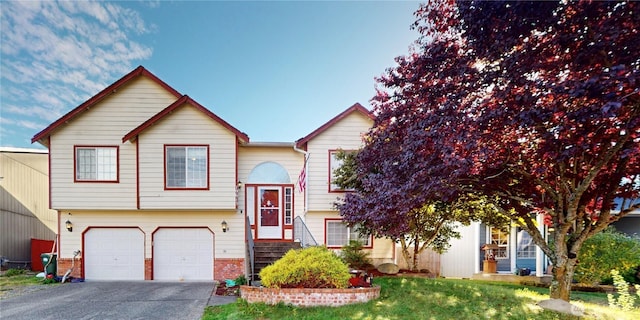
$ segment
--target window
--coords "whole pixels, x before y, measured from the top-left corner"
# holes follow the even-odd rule
[[[293,195],[292,197],[293,192],[293,188],[289,187],[285,187],[284,190],[285,199],[284,204],[284,214],[285,224],[287,225],[291,225],[293,220],[292,221],[293,209]]]
[[[348,244],[350,240],[356,240],[361,242],[364,247],[371,247],[372,243],[372,237],[370,236],[360,234],[355,228],[348,227],[343,221],[339,220],[326,220],[326,243],[327,247],[340,247],[344,246]]]
[[[208,146],[165,146],[165,165],[166,169],[165,178],[165,189],[208,189],[209,185],[208,174]]]
[[[509,258],[508,254],[509,234],[497,228],[490,227],[490,234],[491,244],[496,244],[499,248],[493,252],[496,260],[501,259],[507,259]]]
[[[75,181],[99,181],[118,182],[118,147],[75,147]]]
[[[329,185],[330,191],[353,191],[353,189],[343,189],[339,187],[339,186],[335,184],[335,170],[339,168],[343,165],[343,160],[339,160],[336,156],[340,151],[348,152],[352,152],[354,151],[342,150],[335,150],[329,152],[329,171],[330,169],[329,176]]]
[[[536,248],[529,233],[524,230],[520,229],[517,234],[517,258],[530,259],[534,259],[536,256]]]

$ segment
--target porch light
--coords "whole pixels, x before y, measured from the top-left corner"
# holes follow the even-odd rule
[[[223,220],[221,224],[222,230],[223,232],[227,232],[229,229],[227,222]]]
[[[237,188],[239,191],[242,187],[242,181],[238,181],[237,184]]]
[[[71,221],[69,220],[68,219],[65,223],[66,229],[70,232],[72,232],[73,229],[73,225]]]

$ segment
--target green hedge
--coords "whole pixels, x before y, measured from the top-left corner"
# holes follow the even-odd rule
[[[637,269],[640,265],[640,239],[623,234],[610,227],[610,228],[586,240],[583,245],[578,256],[579,262],[576,268],[575,274],[575,278],[578,282],[588,284],[612,284],[611,270],[615,269],[619,271],[626,281],[630,283],[639,283],[636,275]]]
[[[347,265],[335,254],[323,246],[318,246],[289,251],[280,259],[273,264],[262,269],[260,273],[261,283],[264,287],[285,288],[344,288],[348,287],[348,281],[351,276]]]

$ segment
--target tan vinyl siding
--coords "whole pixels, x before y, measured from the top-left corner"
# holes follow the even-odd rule
[[[73,251],[82,249],[82,236],[89,227],[139,227],[145,235],[145,258],[152,258],[152,233],[160,227],[208,227],[214,234],[214,258],[245,258],[245,252],[244,242],[238,239],[244,239],[244,227],[242,216],[233,211],[221,211],[217,212],[180,210],[181,211],[70,211],[72,215],[62,214],[60,229],[61,227],[60,258],[73,258]],[[74,223],[73,232],[68,232],[63,223],[68,219]],[[229,230],[223,233],[221,229],[221,223],[224,219],[228,224]]]
[[[338,149],[351,150],[355,150],[361,148],[363,144],[362,139],[362,135],[368,131],[373,122],[367,117],[359,113],[352,113],[352,114],[333,125],[309,142],[307,150],[310,153],[307,178],[309,191],[308,196],[308,211],[322,211],[331,210],[336,198],[341,196],[343,193],[329,192],[329,151]]]
[[[175,97],[158,84],[144,77],[141,77],[124,86],[101,102],[85,111],[67,124],[63,125],[51,135],[51,144],[50,148],[51,158],[52,208],[85,209],[131,209],[136,207],[136,177],[135,146],[129,142],[122,144],[122,137],[130,131],[175,101]],[[76,145],[99,146],[106,145],[119,147],[119,183],[74,182],[74,149]]]
[[[57,226],[57,211],[48,209],[48,168],[47,161],[48,157],[46,153],[12,152],[0,151],[0,202],[0,255],[12,261],[30,261],[30,239],[54,240]]]
[[[338,219],[341,217],[335,212],[328,211],[330,212],[318,212],[308,213],[306,216],[305,223],[319,245],[326,245],[325,230],[325,219]],[[390,239],[382,238],[373,238],[373,245],[371,249],[365,249],[372,261],[374,265],[390,262],[394,262],[394,257],[393,253],[394,247],[394,243]]]
[[[143,132],[138,138],[139,150],[140,190],[140,209],[146,209],[206,209],[235,209],[236,179],[236,138],[234,134],[220,124],[189,105],[185,105],[179,108],[171,114]],[[165,190],[165,170],[164,155],[165,145],[209,145],[209,190]]]

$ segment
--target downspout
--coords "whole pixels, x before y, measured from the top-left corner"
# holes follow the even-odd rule
[[[305,180],[308,181],[309,174],[308,167],[308,162],[309,152],[303,150],[298,148],[294,142],[293,149],[293,150],[299,153],[302,153],[305,161],[304,162],[304,169],[306,177]],[[306,219],[306,215],[308,210],[307,208],[308,192],[308,188],[305,182],[305,187],[303,196],[304,196],[303,217],[305,221]]]

